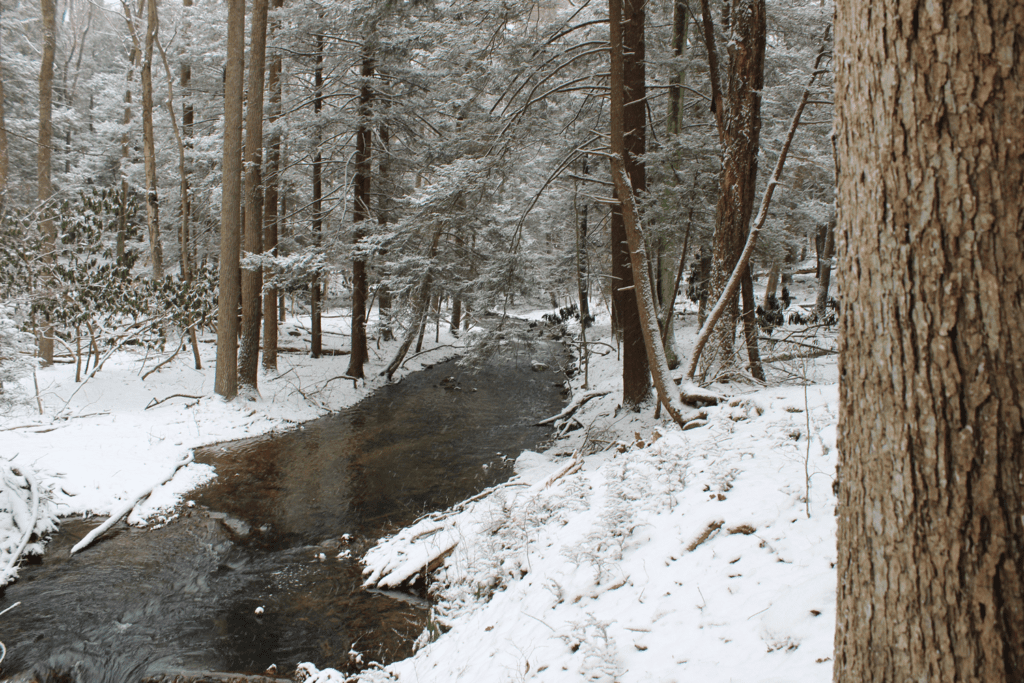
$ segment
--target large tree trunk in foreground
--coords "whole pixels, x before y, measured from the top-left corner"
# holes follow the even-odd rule
[[[56,40],[56,22],[54,0],[40,0],[43,32],[43,51],[40,68],[39,83],[39,131],[37,153],[37,196],[41,210],[40,231],[43,237],[43,263],[52,263],[56,239],[56,230],[48,204],[53,193],[51,178],[52,106],[53,80],[53,70]],[[44,365],[52,365],[54,349],[53,339],[54,331],[47,316],[38,339],[39,355]]]
[[[265,66],[268,0],[253,0],[247,110],[246,116],[245,167],[245,252],[255,255],[263,252],[263,202],[262,163]],[[239,358],[239,382],[251,393],[257,393],[262,305],[262,268],[242,270],[241,277],[242,309],[242,334]]]
[[[1018,3],[973,1],[949,9],[919,0],[880,0],[870,3],[842,0],[836,13],[836,119],[839,172],[837,247],[843,305],[840,340],[838,595],[834,674],[838,683],[864,683],[900,681],[1018,683],[1024,679],[1024,266],[1021,247],[1024,188],[1024,17]]]
[[[642,278],[647,278],[647,270],[633,270],[622,204],[613,206],[611,214],[612,268],[612,291],[622,337],[623,383],[623,405],[635,410],[650,396],[651,382],[647,351],[644,344],[644,334],[634,286]],[[638,195],[646,191],[646,177],[644,164],[639,157],[645,153],[646,123],[644,41],[645,12],[642,0],[618,0],[617,5],[621,10],[622,90],[624,94],[621,118],[611,124],[613,128],[618,125],[624,148],[623,162],[633,193]]]
[[[238,386],[237,363],[238,335],[238,321],[237,310],[240,291],[239,249],[240,245],[241,157],[244,33],[244,0],[228,0],[227,57],[225,72],[225,117],[223,151],[223,186],[221,208],[221,229],[219,277],[217,353],[215,388],[216,393],[230,400],[237,395]]]

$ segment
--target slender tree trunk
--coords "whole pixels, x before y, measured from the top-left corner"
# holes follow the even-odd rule
[[[750,266],[748,264],[741,282],[742,321],[749,365],[749,369],[753,378],[758,381],[764,383],[766,379],[760,357],[758,343],[758,329],[755,310],[756,304],[753,289],[753,283]]]
[[[577,286],[581,324],[585,327],[585,321],[589,316],[589,269],[587,244],[588,240],[588,212],[589,206],[585,200],[580,210],[580,220],[577,225],[576,236],[576,250]],[[588,155],[583,155],[582,170],[582,177],[587,177],[589,172]]]
[[[43,32],[43,47],[39,79],[39,129],[37,153],[37,197],[41,210],[40,228],[43,238],[43,263],[53,264],[56,238],[56,228],[53,221],[49,204],[53,191],[51,177],[53,69],[56,43],[56,21],[54,0],[40,0]],[[49,323],[49,313],[45,317],[45,323],[38,339],[39,355],[44,365],[51,365],[53,361],[53,327]]]
[[[322,228],[322,160],[320,123],[319,118],[322,107],[323,91],[323,36],[318,32],[315,41],[314,98],[313,102],[317,128],[312,172],[312,196],[313,212],[312,227],[314,243],[319,248]],[[322,349],[321,314],[321,282],[318,276],[314,275],[311,285],[311,355],[314,359],[320,357]]]
[[[239,266],[242,146],[242,120],[244,37],[244,0],[228,0],[227,59],[225,70],[225,100],[222,201],[221,206],[221,234],[219,276],[217,359],[215,385],[215,392],[229,400],[235,397],[238,391],[237,357],[238,341],[238,319],[237,310],[240,292],[240,270]]]
[[[146,205],[153,279],[159,281],[163,279],[163,261],[159,220],[159,203],[157,185],[153,115],[153,96],[152,69],[154,46],[159,28],[159,21],[156,0],[147,0],[147,27],[145,41],[145,53],[141,73],[142,96],[143,138],[143,149],[147,191]]]
[[[281,135],[275,124],[281,116],[282,86],[281,80],[282,70],[282,57],[278,51],[271,58],[267,88],[270,96],[269,121],[272,131],[267,149],[268,150],[265,179],[263,248],[265,252],[277,255],[278,237],[278,207],[281,160]],[[276,288],[268,288],[263,299],[263,349],[262,366],[268,370],[277,370],[279,294]],[[274,8],[283,7],[283,0],[274,0]],[[271,33],[277,33],[278,25],[276,21],[270,27]]]
[[[772,262],[767,279],[765,295],[765,303],[767,304],[769,298],[775,296],[777,292],[781,268],[781,263],[777,260]]]
[[[190,186],[188,173],[187,156],[183,153],[181,177],[181,223],[179,235],[180,251],[180,265],[181,277],[188,283],[192,283],[191,242],[190,232],[191,204]],[[194,124],[194,110],[190,94],[191,82],[191,65],[183,58],[179,72],[179,81],[183,103],[182,110],[182,145],[187,149],[191,149]],[[186,36],[190,33],[190,23],[186,20],[183,31]],[[183,7],[188,8],[193,7],[193,0],[183,0]],[[198,354],[196,354],[197,370],[200,366]],[[172,110],[171,115],[173,120],[174,114]]]
[[[4,104],[4,93],[2,71],[2,64],[0,64],[0,217],[2,217],[6,208],[8,187],[9,167],[9,160],[8,145]],[[0,35],[2,35],[2,26],[0,26]],[[2,46],[2,41],[0,41],[0,46]]]
[[[647,278],[647,270],[637,271],[632,268],[630,251],[621,203],[612,207],[611,225],[613,297],[623,340],[623,406],[636,410],[650,396],[651,384],[650,369],[635,288],[640,279]],[[625,0],[619,3],[621,9],[623,76],[622,90],[624,97],[621,119],[611,121],[613,129],[617,126],[624,139],[624,167],[633,191],[637,196],[646,191],[645,165],[640,158],[645,152],[646,123],[644,41],[645,12],[643,0]],[[620,190],[616,182],[616,196],[621,200]]]
[[[245,251],[249,254],[260,254],[263,250],[263,207],[262,166],[264,92],[268,0],[252,0],[252,12],[250,57],[246,119],[245,164]],[[262,267],[243,270],[241,274],[242,314],[242,335],[239,359],[239,382],[250,393],[257,394],[262,303]]]
[[[382,124],[379,128],[378,134],[381,142],[381,150],[378,168],[378,205],[377,214],[378,224],[383,227],[387,225],[390,219],[388,201],[388,193],[390,189],[390,129],[386,124]],[[384,341],[393,341],[394,335],[391,320],[392,296],[386,284],[381,283],[377,291],[379,327],[380,338]]]
[[[353,221],[355,229],[354,239],[356,250],[367,233],[364,224],[370,215],[372,122],[371,111],[373,94],[371,84],[374,71],[374,58],[367,47],[362,59],[360,75],[361,79],[359,102],[359,127],[356,134],[356,147],[354,184]],[[366,333],[366,304],[368,297],[368,287],[365,257],[357,254],[353,260],[352,281],[352,316],[350,361],[347,374],[352,377],[364,377],[363,365],[368,359]]]
[[[1018,3],[973,1],[948,8],[917,0],[881,0],[869,3],[837,2],[835,58],[839,283],[845,305],[840,321],[838,584],[834,674],[836,683],[898,681],[1018,683],[1024,679],[1024,364],[1024,258],[1020,247],[1024,212],[1024,58],[1024,16]]]
[[[835,243],[834,234],[834,222],[830,222],[824,228],[823,242],[822,249],[818,256],[818,289],[814,314],[817,321],[824,321],[826,314],[826,308],[828,301]]]

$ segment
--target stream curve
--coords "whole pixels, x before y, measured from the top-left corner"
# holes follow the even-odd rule
[[[377,540],[430,511],[442,509],[510,477],[515,456],[551,435],[535,422],[559,411],[563,403],[560,346],[545,342],[516,357],[496,360],[476,372],[446,361],[383,387],[350,409],[305,424],[291,431],[196,449],[196,461],[214,464],[219,477],[193,494],[174,521],[158,529],[135,529],[120,523],[92,547],[70,558],[67,550],[97,524],[97,520],[65,520],[39,564],[22,568],[20,581],[6,588],[0,610],[20,601],[22,605],[0,617],[0,637],[9,651],[0,671],[5,680],[72,681],[84,683],[209,680],[210,671],[262,675],[272,664],[283,679],[303,660],[351,672],[371,661],[386,663],[412,654],[412,640],[425,628],[426,601],[362,590],[359,557]]]

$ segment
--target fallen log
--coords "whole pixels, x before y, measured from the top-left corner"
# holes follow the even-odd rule
[[[157,488],[171,479],[180,468],[193,462],[193,454],[189,453],[187,457],[175,465],[169,475],[164,477],[157,482],[143,490],[133,497],[120,508],[114,511],[105,523],[94,529],[88,534],[71,549],[70,554],[72,555],[86,548],[101,535],[104,533],[123,517],[129,514],[140,500],[147,497]]]

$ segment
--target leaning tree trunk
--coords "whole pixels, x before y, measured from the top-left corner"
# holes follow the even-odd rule
[[[837,683],[898,681],[1018,683],[1024,679],[1024,500],[1024,261],[1021,248],[1024,188],[1024,17],[1017,2],[961,2],[955,12],[922,0],[842,1],[836,11],[836,128],[839,170],[837,248],[841,260],[837,276],[844,300],[840,339],[838,594],[834,673]]]
[[[2,216],[6,205],[7,191],[8,187],[9,159],[5,112],[4,105],[4,94],[2,73],[0,73],[0,216]],[[0,66],[0,71],[2,71],[2,66]]]
[[[635,191],[631,186],[627,166],[623,159],[627,154],[626,131],[630,130],[625,112],[629,92],[625,87],[627,67],[626,51],[633,46],[626,37],[634,27],[629,22],[636,22],[639,10],[641,32],[643,25],[640,0],[609,0],[610,72],[609,84],[610,98],[610,137],[612,178],[621,201],[620,207],[625,226],[635,285],[632,298],[640,320],[644,352],[652,367],[659,400],[676,423],[682,426],[684,422],[678,391],[671,377],[660,333],[653,280],[648,274],[650,261],[646,254],[645,239],[642,232]]]
[[[227,58],[225,70],[225,104],[223,158],[223,186],[221,208],[221,227],[215,392],[229,400],[237,395],[238,387],[237,364],[238,323],[237,310],[240,291],[240,272],[239,268],[241,183],[241,152],[244,36],[244,0],[228,0],[227,45]]]
[[[622,207],[620,203],[612,207],[611,218],[612,265],[612,290],[622,341],[623,406],[636,410],[650,395],[651,388],[650,365],[644,342],[644,330],[634,288],[640,278],[647,278],[647,269],[639,271],[632,268],[631,257]],[[646,168],[640,157],[645,153],[646,127],[645,78],[644,41],[645,10],[642,0],[616,0],[621,12],[623,97],[622,118],[610,125],[620,127],[624,148],[624,168],[633,192],[637,197],[646,191]],[[622,201],[621,191],[616,182],[616,196]]]
[[[413,301],[414,307],[413,320],[407,330],[403,341],[392,360],[387,367],[381,374],[386,376],[389,381],[400,367],[414,339],[421,335],[420,331],[425,323],[429,311],[430,293],[433,279],[432,268],[432,262],[437,253],[441,235],[443,231],[443,224],[439,223],[434,232],[428,254],[428,270],[424,275],[419,288]]]
[[[56,229],[48,206],[53,192],[51,173],[52,113],[53,70],[56,40],[56,21],[54,0],[40,0],[43,31],[43,51],[40,68],[39,83],[39,130],[37,154],[37,197],[41,209],[40,231],[43,237],[42,246],[44,252],[41,256],[44,263],[52,265],[56,239]],[[53,339],[54,331],[47,312],[43,328],[39,334],[38,342],[39,354],[44,365],[52,365],[54,352]]]
[[[372,90],[371,81],[374,71],[374,59],[368,48],[363,56],[360,74],[361,80],[359,102],[359,127],[356,134],[355,174],[353,181],[353,202],[354,246],[357,251],[366,235],[364,224],[370,217],[372,124],[371,117]],[[357,252],[353,260],[352,281],[352,316],[350,361],[346,375],[362,378],[364,374],[363,366],[368,359],[368,351],[366,335],[366,305],[368,297],[368,286],[365,257]]]

